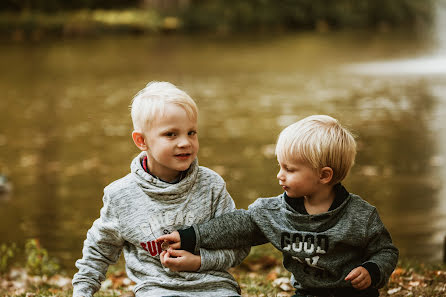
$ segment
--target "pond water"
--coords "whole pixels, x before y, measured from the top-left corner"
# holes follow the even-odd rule
[[[130,137],[132,129],[128,107],[133,95],[148,82],[154,80],[170,81],[188,92],[197,102],[200,109],[200,142],[199,163],[218,171],[227,181],[228,189],[239,208],[245,208],[258,197],[267,197],[282,193],[275,176],[278,168],[273,152],[277,134],[287,125],[310,114],[328,114],[337,118],[357,135],[359,150],[356,163],[345,183],[348,189],[375,205],[403,256],[429,261],[441,261],[443,238],[446,234],[446,159],[446,64],[434,63],[421,71],[418,58],[444,59],[434,38],[425,34],[344,32],[327,34],[301,33],[271,36],[201,37],[164,36],[160,37],[134,36],[107,37],[96,39],[48,41],[36,43],[4,43],[0,45],[0,146],[0,172],[8,176],[14,191],[0,196],[0,242],[15,242],[22,244],[28,238],[39,238],[43,246],[69,270],[73,269],[75,259],[79,258],[86,232],[100,212],[103,186],[128,173],[130,161],[138,153]]]

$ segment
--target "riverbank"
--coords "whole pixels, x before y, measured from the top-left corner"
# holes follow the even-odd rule
[[[432,0],[423,1],[399,0],[390,4],[386,1],[357,3],[353,5],[351,1],[340,1],[331,4],[302,1],[291,2],[286,5],[278,5],[273,1],[264,1],[260,4],[256,1],[228,3],[224,1],[216,1],[211,5],[207,3],[193,2],[186,6],[163,8],[156,6],[114,9],[79,9],[48,11],[36,8],[17,11],[0,10],[0,38],[16,41],[30,40],[35,41],[48,38],[65,38],[97,36],[107,34],[159,34],[172,33],[191,34],[198,33],[227,34],[241,32],[275,33],[289,31],[315,31],[324,33],[336,30],[351,29],[386,31],[404,28],[410,31],[423,30],[431,26],[434,8]]]
[[[269,296],[280,296],[284,297],[293,295],[293,289],[289,282],[290,274],[282,267],[280,254],[269,245],[253,248],[249,256],[240,266],[231,269],[231,272],[239,283],[242,289],[242,296],[246,297]],[[446,296],[446,264],[428,264],[402,259],[399,263],[397,268],[392,275],[388,284],[380,290],[380,296],[385,297],[420,296],[427,297]],[[20,296],[24,297],[43,296],[55,296],[68,297],[72,295],[71,277],[64,273],[58,273],[51,276],[43,275],[32,275],[24,268],[14,267],[0,277],[0,296]],[[100,292],[94,296],[101,297],[126,296],[133,296],[132,291],[134,284],[126,275],[124,268],[124,263],[121,259],[117,265],[111,266],[107,274],[107,278],[103,283]]]
[[[19,41],[29,40],[36,41],[50,37],[82,37],[95,36],[103,34],[129,34],[156,33],[164,31],[168,31],[177,30],[179,25],[176,19],[162,16],[154,10],[128,9],[130,10],[88,10],[68,11],[55,13],[33,12],[28,11],[23,13],[5,12],[0,12],[0,33],[4,38]]]

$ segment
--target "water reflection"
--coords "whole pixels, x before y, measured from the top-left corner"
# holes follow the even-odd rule
[[[132,96],[150,80],[169,80],[187,90],[200,106],[200,164],[214,169],[224,177],[238,207],[245,208],[259,196],[265,197],[279,194],[281,190],[276,180],[277,164],[274,155],[274,143],[279,132],[287,125],[310,114],[329,114],[339,119],[358,135],[359,151],[357,163],[346,183],[351,191],[359,194],[377,206],[403,255],[435,260],[441,258],[441,233],[446,227],[446,207],[443,203],[445,175],[442,157],[446,151],[445,122],[446,105],[443,98],[445,78],[441,76],[429,77],[377,76],[352,74],[344,71],[346,65],[370,56],[385,60],[395,55],[395,49],[402,48],[407,52],[420,52],[423,44],[403,36],[397,38],[341,33],[332,35],[306,34],[268,38],[263,37],[223,40],[201,37],[129,38],[44,43],[37,45],[6,45],[1,48],[0,65],[11,68],[11,73],[0,73],[0,89],[4,95],[0,101],[0,170],[7,171],[15,189],[8,200],[0,200],[1,241],[23,243],[25,238],[39,237],[44,245],[69,268],[80,254],[87,229],[98,215],[104,186],[127,173],[130,161],[138,153],[130,138],[131,127],[128,106]]]
[[[370,75],[405,75],[403,76],[412,75],[446,75],[446,56],[439,56],[435,57],[429,56],[427,57],[386,62],[385,61],[368,63],[362,64],[358,64],[346,67],[346,70],[356,73],[367,73]]]

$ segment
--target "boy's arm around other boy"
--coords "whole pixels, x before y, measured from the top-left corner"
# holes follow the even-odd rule
[[[103,206],[100,212],[100,216],[89,230],[82,251],[83,255],[82,259],[76,261],[76,266],[79,270],[74,276],[72,281],[73,287],[73,297],[82,296],[87,297],[91,296],[100,289],[101,283],[104,279],[109,265],[117,262],[121,253],[124,241],[120,235],[118,227],[119,223],[113,209],[112,203],[105,190],[103,201]]]

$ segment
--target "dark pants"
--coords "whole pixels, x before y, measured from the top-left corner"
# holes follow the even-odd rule
[[[328,289],[314,290],[308,291],[302,290],[296,291],[292,297],[379,297],[379,291],[375,288],[370,287],[364,290],[357,290],[353,288],[348,288]]]

